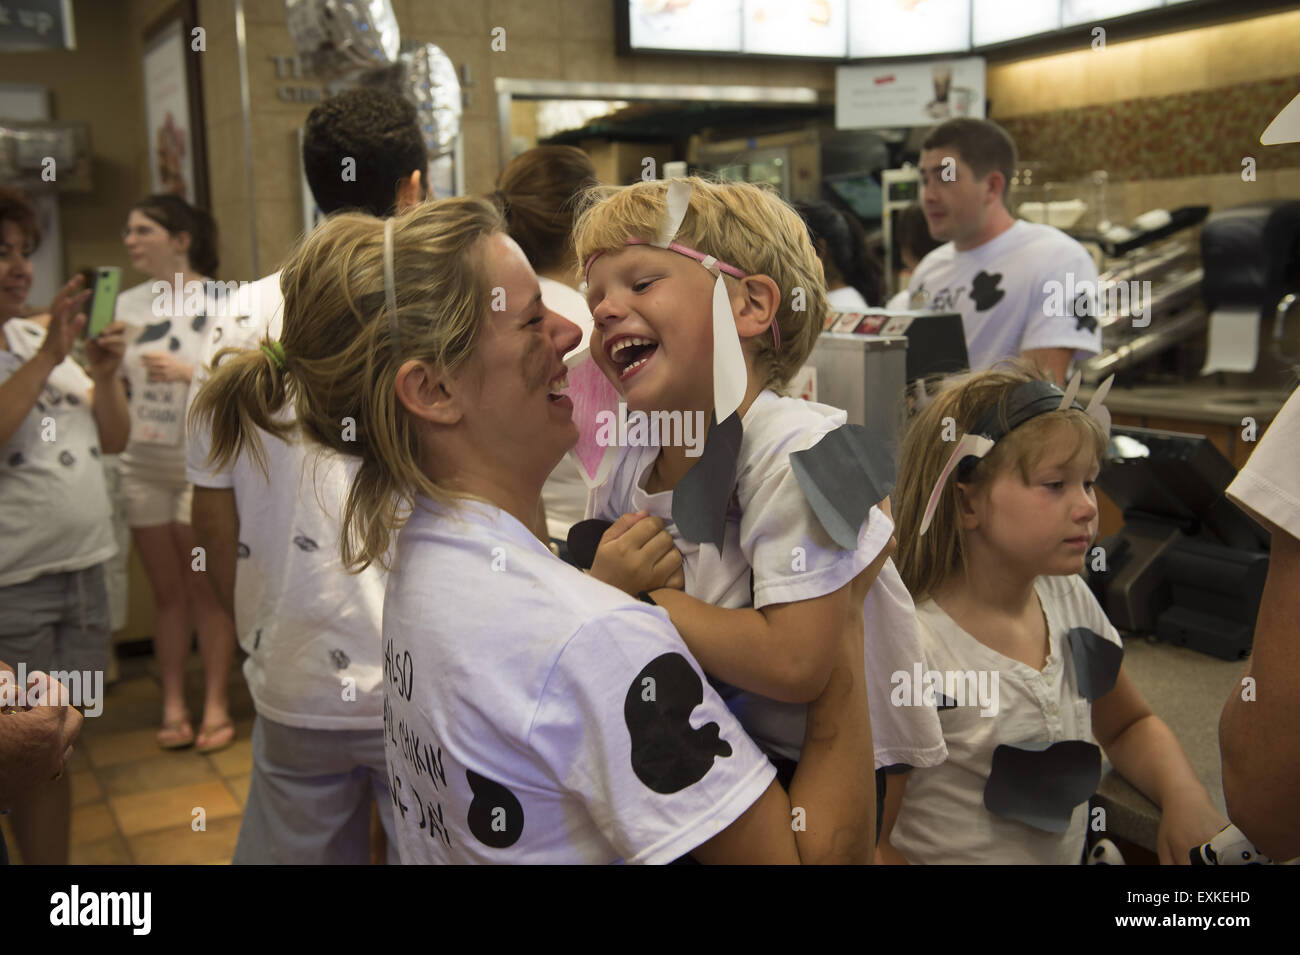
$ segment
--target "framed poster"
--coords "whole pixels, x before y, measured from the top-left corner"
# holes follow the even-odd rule
[[[143,81],[151,192],[176,194],[194,205],[205,208],[209,205],[200,76],[196,54],[191,51],[191,32],[197,19],[193,0],[184,0],[167,12],[146,31],[143,59]]]

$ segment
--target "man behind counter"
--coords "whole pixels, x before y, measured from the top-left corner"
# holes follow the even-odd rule
[[[911,307],[961,313],[972,371],[984,370],[1003,357],[1022,355],[1049,369],[1063,386],[1072,360],[1098,354],[1102,338],[1095,318],[1097,271],[1090,255],[1078,242],[1054,227],[1014,219],[1006,205],[1007,190],[1016,161],[1014,144],[1004,130],[990,121],[960,117],[937,126],[923,142],[920,163],[923,209],[932,238],[945,243],[922,259],[910,279]]]

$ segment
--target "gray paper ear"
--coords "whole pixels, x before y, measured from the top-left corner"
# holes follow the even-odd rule
[[[1089,702],[1093,702],[1105,695],[1114,687],[1123,660],[1123,648],[1083,626],[1070,629],[1066,637],[1072,653],[1078,690]]]
[[[990,812],[1047,832],[1062,833],[1068,830],[1075,808],[1094,794],[1100,780],[1101,768],[1101,752],[1095,744],[1080,740],[1065,740],[1056,742],[1026,742],[1016,746],[1001,743],[994,751],[990,774],[984,790],[984,805]]]
[[[856,549],[860,529],[872,507],[888,496],[896,477],[895,461],[885,443],[875,438],[863,425],[847,424],[827,434],[812,448],[790,454],[790,463],[805,496],[822,526],[837,545],[847,550]]]
[[[702,455],[674,488],[672,503],[673,521],[686,539],[695,543],[712,542],[721,550],[724,542],[727,513],[735,487],[736,473],[743,431],[739,415],[734,413],[720,424],[712,419]]]

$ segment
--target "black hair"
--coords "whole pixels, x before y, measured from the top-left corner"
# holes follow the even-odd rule
[[[825,254],[846,283],[855,289],[870,306],[881,302],[881,277],[874,261],[868,256],[866,239],[863,229],[854,217],[842,213],[825,201],[794,201],[792,206],[804,220],[815,248],[820,239],[825,242]]]
[[[23,251],[24,257],[30,257],[39,244],[41,236],[32,204],[26,194],[16,189],[0,186],[0,222],[12,220],[24,236],[25,247]]]
[[[903,261],[901,255],[903,250],[909,251],[918,264],[929,252],[943,244],[931,236],[926,218],[920,203],[912,203],[899,214],[896,225],[894,240],[899,250],[899,261]]]
[[[190,245],[187,253],[190,266],[204,276],[214,277],[219,266],[218,245],[218,231],[215,219],[206,211],[196,207],[175,194],[155,194],[142,199],[132,207],[132,211],[138,211],[160,225],[172,236],[185,232],[190,238]]]
[[[429,160],[414,105],[394,91],[374,86],[341,91],[315,107],[307,117],[302,158],[307,180],[319,208],[328,215],[343,209],[355,209],[382,218],[394,213],[399,182],[417,169],[425,176]],[[347,176],[349,158],[352,174]]]

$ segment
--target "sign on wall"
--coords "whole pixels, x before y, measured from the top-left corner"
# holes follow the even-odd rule
[[[985,114],[985,62],[983,56],[915,63],[906,62],[840,67],[836,71],[836,129],[860,129],[928,126],[959,117],[983,118]]]
[[[147,33],[143,59],[143,81],[148,142],[151,192],[177,195],[194,205],[206,207],[208,203],[204,141],[198,69],[191,48],[191,15],[187,17],[185,6],[177,6]]]
[[[44,50],[75,49],[75,38],[70,0],[4,0],[0,5],[0,52],[38,51]]]

